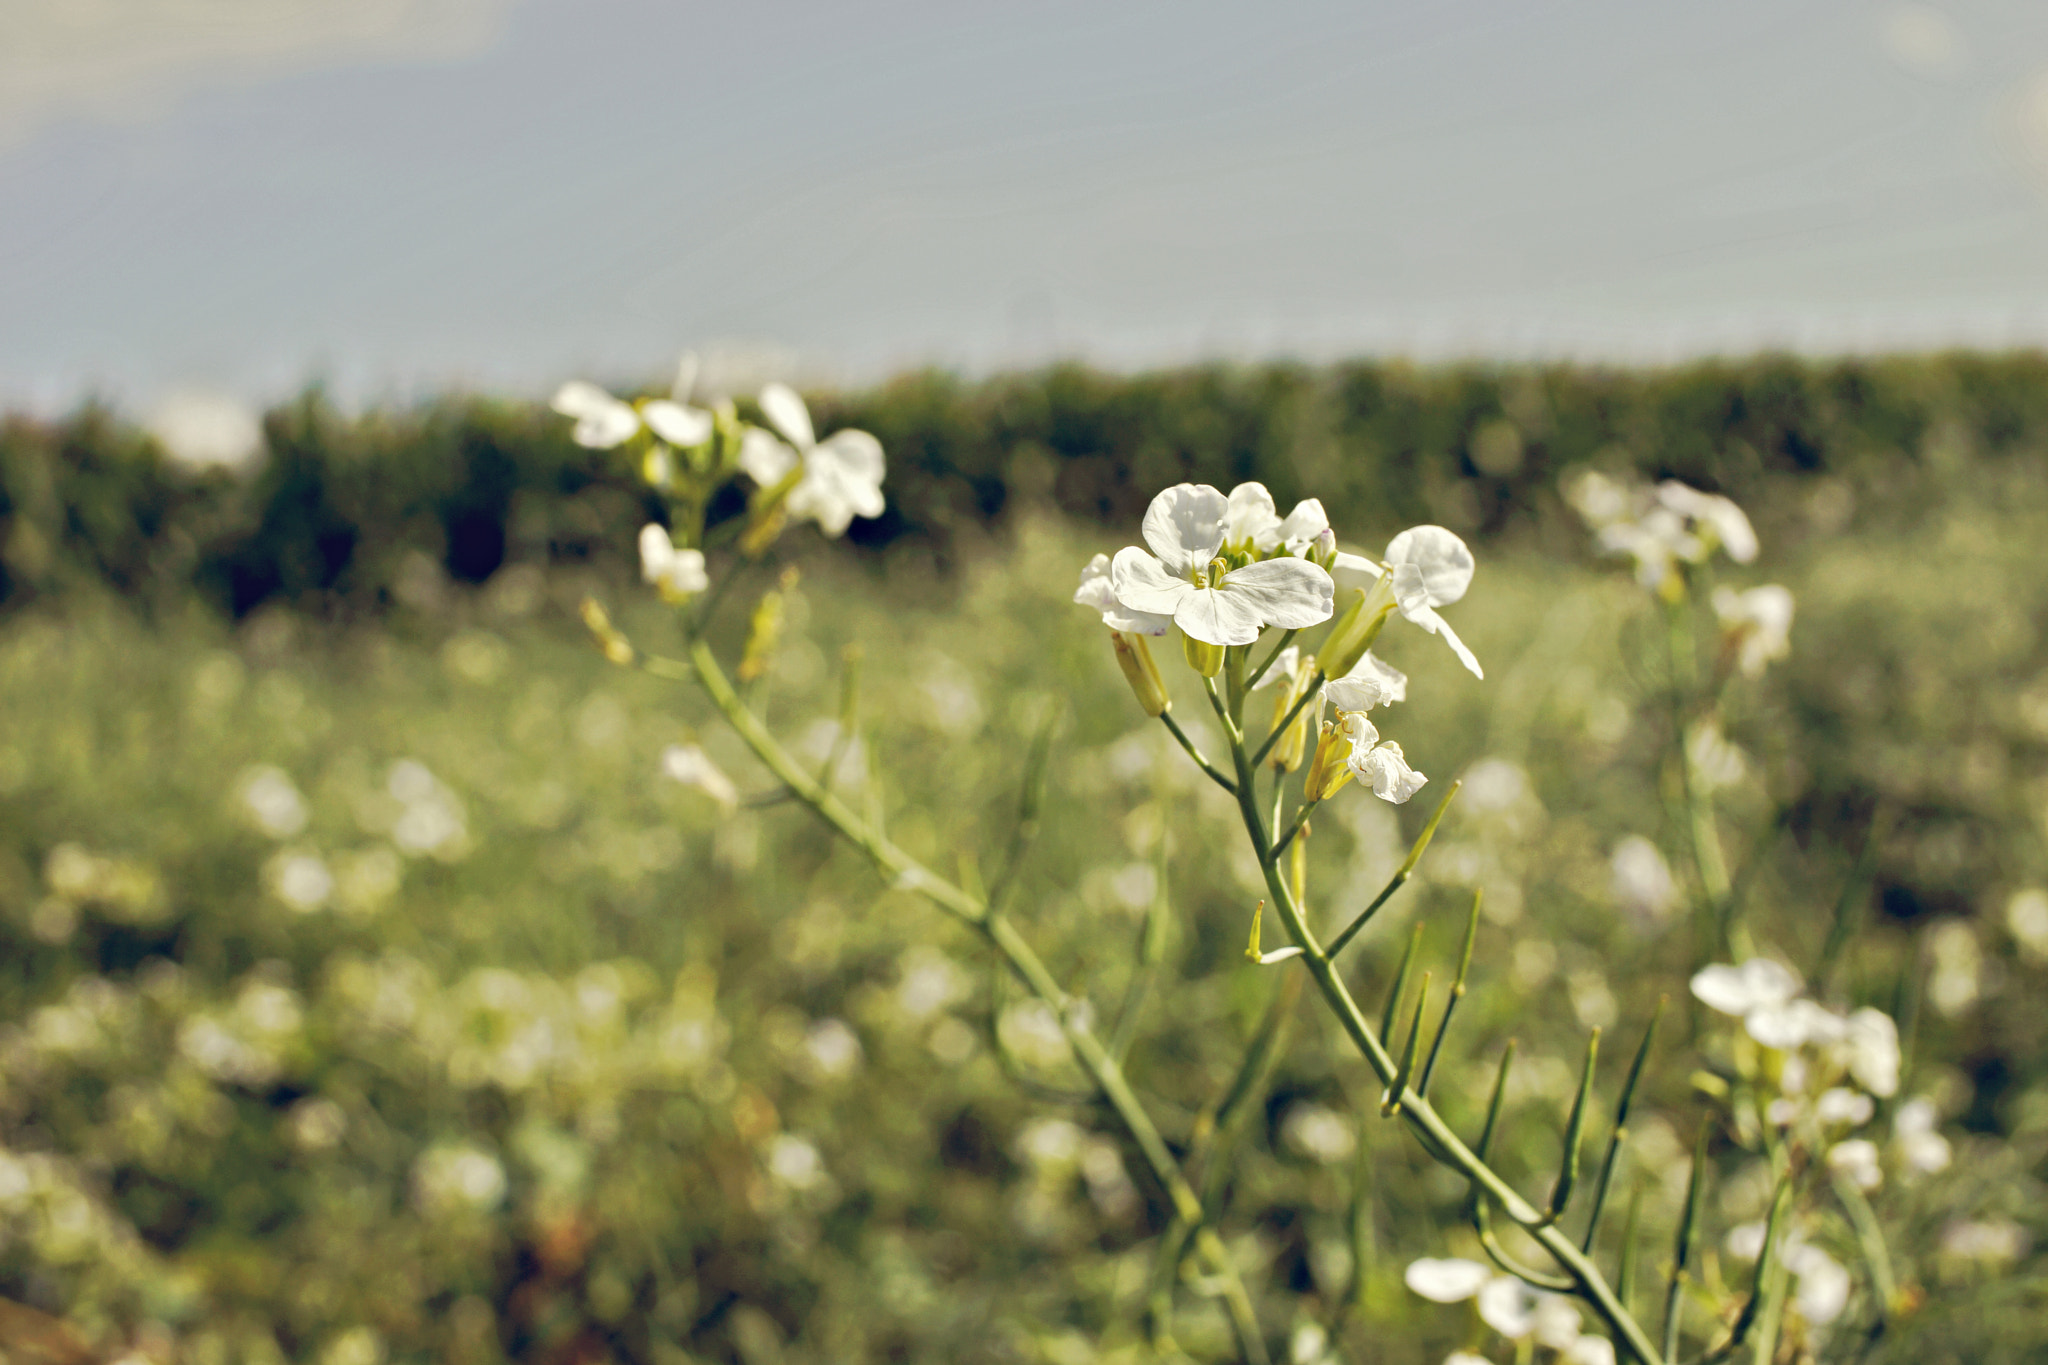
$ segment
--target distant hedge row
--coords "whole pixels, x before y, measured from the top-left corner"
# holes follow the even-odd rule
[[[1152,492],[1179,479],[1266,481],[1281,499],[1318,494],[1340,526],[1378,528],[1431,519],[1483,537],[1538,534],[1555,519],[1557,471],[1590,460],[1722,489],[1769,514],[1774,489],[1815,476],[1843,476],[1908,514],[1928,473],[2048,449],[2048,358],[2038,355],[1950,355],[1822,362],[1776,357],[1640,371],[1554,366],[1419,366],[1396,362],[1198,368],[1126,377],[1069,366],[972,382],[932,371],[816,401],[823,429],[856,424],[879,435],[890,458],[888,515],[856,527],[855,540],[870,546],[918,536],[944,552],[962,527],[998,522],[1020,497],[1131,527]],[[653,510],[622,467],[567,440],[567,423],[537,404],[457,397],[414,410],[342,417],[314,392],[268,415],[269,459],[253,477],[190,473],[170,463],[147,435],[94,407],[55,424],[16,418],[0,424],[0,603],[18,604],[94,581],[144,602],[195,587],[233,613],[275,600],[342,614],[377,610],[409,554],[427,554],[458,581],[483,581],[504,562],[592,560],[623,569],[633,527]]]

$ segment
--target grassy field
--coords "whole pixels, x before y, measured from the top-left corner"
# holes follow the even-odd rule
[[[1015,997],[968,936],[874,874],[771,786],[690,690],[603,661],[575,618],[590,593],[657,654],[674,621],[645,591],[587,571],[514,564],[472,590],[423,565],[385,618],[335,626],[267,607],[234,626],[195,604],[151,614],[81,594],[10,616],[0,638],[0,1294],[24,1306],[21,1331],[166,1362],[1147,1360],[1143,1321],[1165,1205],[1072,1068],[1049,1018]],[[1933,1099],[1957,1159],[1939,1175],[1893,1174],[1873,1197],[1906,1311],[1872,1342],[1867,1279],[1819,1358],[2018,1362],[2048,1346],[2039,1174],[2048,1150],[2048,901],[2048,707],[2047,491],[2014,473],[2010,485],[1949,488],[1910,520],[1859,519],[1847,493],[1760,511],[1765,557],[1729,582],[1783,581],[1799,599],[1792,661],[1731,691],[1724,727],[1740,751],[1718,817],[1757,940],[1812,976],[1843,913],[1852,944],[1822,985],[1908,1020],[1907,1095]],[[1587,1027],[1611,1028],[1604,1093],[1660,994],[1674,1007],[1618,1188],[1638,1192],[1656,1281],[1702,1114],[1691,1080],[1720,1044],[1684,982],[1708,954],[1691,913],[1688,833],[1673,792],[1662,624],[1626,571],[1554,536],[1490,555],[1454,621],[1489,669],[1482,684],[1420,632],[1390,633],[1384,653],[1414,681],[1388,729],[1433,784],[1400,810],[1347,790],[1309,839],[1310,892],[1323,922],[1342,921],[1385,881],[1449,778],[1466,782],[1425,862],[1348,968],[1375,1003],[1413,923],[1437,963],[1454,953],[1472,887],[1487,893],[1472,990],[1443,1063],[1448,1116],[1475,1127],[1503,1040],[1520,1040],[1501,1161],[1525,1191],[1547,1186]],[[842,779],[907,850],[948,873],[1009,845],[1033,737],[1050,725],[1048,794],[1014,914],[1059,976],[1112,1017],[1141,967],[1149,910],[1164,907],[1130,1070],[1176,1145],[1215,1100],[1285,976],[1242,959],[1258,877],[1230,840],[1234,810],[1136,710],[1094,617],[1068,601],[1086,556],[1127,542],[1024,507],[943,575],[913,547],[883,558],[802,549],[782,647],[752,701],[811,760],[833,750],[846,647],[860,648],[861,730]],[[1401,1282],[1414,1257],[1473,1253],[1458,1186],[1377,1115],[1378,1090],[1326,1020],[1304,1005],[1219,1194],[1221,1224],[1277,1345],[1331,1322],[1342,1360],[1431,1361],[1478,1340],[1467,1309],[1425,1303]],[[1717,1145],[1704,1274],[1741,1280],[1719,1239],[1769,1197],[1756,1169]],[[1622,903],[1613,855],[1633,835],[1663,850],[1677,888],[1667,904]],[[661,776],[664,747],[699,741],[739,786],[735,808]],[[1197,1360],[1234,1352],[1215,1300],[1181,1284],[1174,1337]],[[1190,723],[1201,718],[1188,673],[1162,654]],[[1832,1222],[1811,1232],[1853,1265],[1858,1248]]]

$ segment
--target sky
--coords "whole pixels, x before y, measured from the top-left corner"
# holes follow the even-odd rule
[[[1211,358],[1556,357],[1648,362],[1777,347],[1819,352],[2048,342],[2048,7],[2037,0],[1720,0],[1708,6],[1621,0],[1129,0],[749,0],[8,0],[0,9],[0,405],[59,411],[92,394],[134,409],[198,390],[267,403],[317,380],[348,403],[400,401],[452,388],[540,394],[568,375],[647,383],[694,347],[736,385],[766,375],[855,384],[924,363],[979,373],[1067,356],[1127,369]]]

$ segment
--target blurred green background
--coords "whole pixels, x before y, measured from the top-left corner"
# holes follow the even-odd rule
[[[595,1362],[1149,1359],[1140,1320],[1165,1203],[1066,1064],[1052,1023],[1006,994],[969,936],[874,875],[793,805],[717,802],[660,777],[664,746],[700,741],[751,799],[767,782],[691,691],[606,665],[575,618],[586,594],[657,651],[675,620],[637,581],[632,536],[653,510],[631,476],[534,404],[471,400],[347,417],[310,394],[267,419],[268,460],[249,474],[188,471],[112,412],[0,427],[0,1289],[20,1359]],[[2048,645],[2048,360],[1962,355],[1835,363],[1771,359],[1653,371],[1392,365],[1199,369],[1123,378],[1071,367],[973,382],[930,373],[815,401],[821,428],[865,426],[888,450],[890,512],[838,545],[792,534],[788,632],[756,700],[801,753],[832,748],[843,647],[864,650],[866,728],[858,755],[897,842],[943,871],[1007,844],[1032,734],[1053,718],[1050,795],[1015,915],[1064,980],[1110,1011],[1132,974],[1144,909],[1163,895],[1171,931],[1130,1069],[1175,1144],[1225,1083],[1280,976],[1241,958],[1256,871],[1233,851],[1234,816],[1132,705],[1095,619],[1069,602],[1081,563],[1131,542],[1150,494],[1182,478],[1322,498],[1345,542],[1375,550],[1404,525],[1438,521],[1472,542],[1480,573],[1452,620],[1489,668],[1480,684],[1416,631],[1386,642],[1414,686],[1385,728],[1433,784],[1402,810],[1347,791],[1309,841],[1317,916],[1340,922],[1384,882],[1448,778],[1467,781],[1421,873],[1351,965],[1369,1003],[1414,920],[1436,959],[1453,953],[1471,886],[1488,891],[1475,976],[1439,1085],[1450,1118],[1471,1126],[1504,1037],[1522,1043],[1502,1164],[1530,1192],[1548,1181],[1585,1027],[1614,1027],[1606,1088],[1658,994],[1682,995],[1700,951],[1684,910],[1621,903],[1611,858],[1631,835],[1661,847],[1685,896],[1658,617],[1623,565],[1598,558],[1557,487],[1576,468],[1688,480],[1748,509],[1764,553],[1723,582],[1786,584],[1798,599],[1791,660],[1734,689],[1723,719],[1747,769],[1722,795],[1723,827],[1759,939],[1810,972],[1842,906],[1859,928],[1833,992],[1910,1024],[1906,1088],[1939,1104],[1958,1157],[1947,1172],[1885,1186],[1880,1213],[1920,1309],[1867,1347],[1873,1360],[2030,1360],[2048,1349],[2039,1175],[2048,1152]],[[1377,1115],[1377,1089],[1333,1029],[1304,1007],[1224,1193],[1222,1222],[1278,1348],[1358,1286],[1338,1347],[1344,1360],[1431,1361],[1466,1341],[1469,1319],[1406,1293],[1404,1265],[1459,1249],[1458,1188]],[[1661,1240],[1681,1197],[1698,1019],[1677,1008],[1624,1176]],[[1232,1355],[1222,1313],[1184,1286],[1176,1336],[1197,1360]],[[1728,1153],[1710,1234],[1756,1214],[1764,1191]]]

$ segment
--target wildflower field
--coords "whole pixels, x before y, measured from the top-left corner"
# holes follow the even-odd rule
[[[191,475],[104,415],[0,438],[0,936],[0,1359],[181,1362],[1194,1361],[1615,1361],[1632,1353],[1617,1307],[1668,1360],[2025,1362],[2048,1350],[2042,1171],[2048,1152],[2048,442],[2031,422],[2041,377],[2021,359],[1983,384],[1967,362],[1773,386],[1775,369],[1718,381],[1747,405],[1664,402],[1666,426],[1572,426],[1568,375],[1385,377],[1249,376],[1220,405],[1187,379],[1098,380],[1089,448],[1062,445],[1060,384],[960,398],[911,383],[806,409],[784,390],[715,411],[581,391],[492,421],[552,443],[544,479],[460,436],[437,468],[374,464],[384,419],[274,415],[264,472]],[[1754,422],[1774,401],[1815,448],[1767,447]],[[754,717],[799,770],[793,783],[728,716]],[[696,623],[730,692],[688,670]],[[1391,1086],[1357,1044],[1362,1027],[1400,1070]]]

